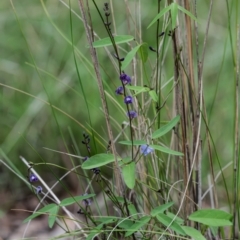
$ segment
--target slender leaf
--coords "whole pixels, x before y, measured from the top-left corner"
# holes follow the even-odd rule
[[[123,221],[119,224],[118,223],[118,227],[125,229],[128,229],[135,223],[131,220],[127,219]]]
[[[173,2],[171,5],[171,17],[172,25],[172,29],[175,29],[177,20],[178,8],[178,4]]]
[[[199,22],[197,18],[190,12],[188,11],[184,8],[178,5],[178,9],[183,12],[191,18],[196,21]]]
[[[97,48],[102,47],[104,47],[112,45],[112,41],[111,41],[110,37],[106,37],[108,38],[104,38],[93,42],[93,47]],[[127,35],[118,35],[120,36],[115,36],[114,39],[115,43],[118,44],[125,43],[133,40],[134,38],[133,36]]]
[[[25,223],[34,218],[35,218],[40,215],[44,213],[50,212],[53,207],[54,209],[57,205],[53,203],[51,204],[49,204],[38,210],[36,211],[38,212],[34,213],[28,217],[23,221]]]
[[[158,95],[157,95],[155,90],[151,90],[150,92],[149,90],[149,94],[153,101],[156,102],[158,101]]]
[[[142,92],[145,91],[143,92],[149,91],[149,88],[148,87],[136,86],[127,85],[126,88],[132,90],[136,91],[137,92]]]
[[[75,196],[74,198],[72,197],[64,199],[63,199],[59,205],[60,206],[67,206],[83,200],[86,199],[90,198],[95,196],[95,194],[87,194],[89,195],[79,196]]]
[[[56,220],[58,211],[59,211],[59,206],[56,205],[56,206],[50,209],[49,211],[49,215],[48,222],[49,228],[52,228]]]
[[[174,202],[171,202],[164,204],[155,208],[151,210],[151,213],[150,211],[151,216],[155,217],[157,214],[162,213],[167,209],[172,206],[173,206]]]
[[[169,6],[165,8],[157,14],[147,28],[151,27],[155,22],[167,12],[171,9],[171,5],[169,5]]]
[[[146,43],[142,43],[140,48],[139,48],[138,52],[143,63],[145,63],[147,61],[148,57],[148,44]]]
[[[184,220],[178,216],[177,216],[171,212],[167,211],[166,215],[176,222],[180,225],[183,225],[184,224]]]
[[[118,143],[125,145],[129,145],[132,146],[130,145],[138,146],[144,144],[146,144],[146,141],[140,140],[134,140],[132,145],[132,141],[121,141]]]
[[[102,222],[100,223],[106,224],[115,222],[120,218],[112,216],[107,217],[109,216],[105,217],[98,218],[96,221],[99,222]]]
[[[182,228],[178,223],[174,221],[172,223],[172,219],[164,214],[163,213],[159,213],[156,217],[158,220],[160,222],[167,227],[168,227],[177,233],[182,234],[180,235],[186,236],[186,234]]]
[[[155,139],[160,137],[164,135],[168,132],[172,130],[176,125],[179,121],[180,120],[180,116],[178,115],[174,118],[167,124],[155,131],[152,135],[152,139]]]
[[[122,171],[124,181],[128,188],[133,189],[135,185],[135,162],[131,162],[130,164],[127,164],[123,166]]]
[[[217,227],[226,226],[231,226],[232,224],[233,223],[229,220],[232,219],[232,215],[224,211],[215,209],[204,209],[195,212],[190,215],[189,218],[190,220],[201,223],[208,226],[213,226]]]
[[[141,46],[142,45],[138,45],[135,47],[129,52],[128,53],[125,58],[123,62],[122,63],[122,70],[125,70],[126,68],[130,63],[138,51]]]
[[[168,148],[157,145],[148,145],[151,147],[156,150],[158,150],[165,153],[178,156],[183,156],[183,153],[176,151],[172,150]]]
[[[125,237],[127,237],[131,235],[136,232],[150,221],[151,217],[145,216],[143,217],[131,226],[130,227],[131,230],[126,232]]]
[[[137,219],[138,219],[138,214],[136,213],[138,213],[134,205],[133,204],[129,204],[128,207],[129,213],[130,211],[130,216],[132,216],[132,218]]]
[[[96,154],[85,161],[82,165],[82,169],[90,169],[100,167],[108,164],[115,161],[114,155],[112,154]],[[119,157],[116,159],[121,160]]]
[[[201,232],[191,227],[186,226],[182,226],[182,228],[188,236],[192,237],[194,240],[206,240],[206,239],[201,233]]]

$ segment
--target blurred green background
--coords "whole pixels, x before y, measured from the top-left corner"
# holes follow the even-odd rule
[[[62,135],[71,153],[77,154],[74,139],[83,157],[88,153],[82,144],[84,127],[89,128],[89,122],[86,108],[76,71],[71,43],[70,18],[69,10],[63,1],[44,1],[44,6],[37,0],[13,1],[17,18],[9,1],[1,1],[0,6],[0,85],[0,143],[1,153],[0,158],[5,162],[7,158],[23,175],[27,175],[27,168],[19,159],[20,155],[32,162],[40,162],[39,154],[47,161],[70,168],[70,159],[63,155],[52,152],[43,148],[45,147],[59,151],[67,152]],[[228,23],[232,28],[233,43],[235,44],[236,34],[234,4],[232,9],[230,23],[228,19],[225,1],[214,1],[204,64],[204,93],[206,109],[211,115],[209,116],[210,128],[222,166],[232,161],[233,151],[234,81],[234,70],[228,28]],[[97,85],[90,59],[90,55],[82,22],[74,13],[72,19],[74,44],[78,50],[76,50],[77,61],[82,83],[88,100],[93,127],[107,142],[105,123],[101,108],[101,104]],[[5,196],[0,208],[4,213],[18,201],[22,200],[22,195],[29,193],[25,184],[1,163],[0,168],[0,188],[1,196]],[[115,87],[119,86],[118,74],[111,61],[104,50],[98,50],[98,55],[106,88],[110,95],[114,96]],[[155,44],[155,28],[145,29],[156,14],[156,1],[141,1],[142,14],[141,18],[142,24],[143,40],[151,46]],[[129,31],[126,22],[127,10],[124,1],[114,1],[114,16],[118,34],[134,34],[134,27]],[[200,54],[201,54],[206,27],[209,1],[205,0],[197,5],[199,24],[199,32]],[[163,73],[165,82],[173,76],[173,61],[172,48],[170,43],[164,64]],[[96,11],[91,5],[93,26],[99,37],[107,37]],[[109,101],[110,112],[120,125],[126,119],[122,111]],[[204,179],[208,174],[208,164],[206,146],[204,146],[203,165],[203,170]],[[62,111],[54,110],[59,126],[57,124],[50,106],[39,99],[49,102],[45,89],[50,97],[51,103]],[[71,1],[72,7],[76,14],[80,14],[77,1]],[[46,179],[52,180],[51,173],[44,172],[44,168],[38,167],[38,171],[44,173]],[[129,1],[129,6],[134,17],[135,13],[135,1]],[[230,180],[231,168],[225,172],[226,178]],[[101,11],[105,1],[97,1]],[[71,180],[69,187],[73,188],[78,185]],[[154,57],[149,53],[150,61],[154,62]],[[118,130],[113,123],[115,136]],[[98,151],[103,150],[104,146],[98,146]],[[36,70],[36,66],[39,70],[41,80]],[[131,67],[127,70],[131,75]],[[213,99],[216,90],[216,100]],[[115,100],[121,104],[121,99]],[[123,49],[128,47],[122,44]],[[217,164],[216,174],[219,170]],[[230,6],[233,1],[228,1]],[[35,61],[35,67],[31,54]],[[56,175],[60,171],[56,169]],[[121,50],[122,55],[126,54]]]

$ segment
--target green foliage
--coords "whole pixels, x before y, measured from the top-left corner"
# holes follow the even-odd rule
[[[76,196],[64,199],[60,202],[59,206],[68,206],[77,202],[81,201],[85,199],[91,198],[95,196],[95,194],[87,194],[83,196]]]
[[[125,183],[128,188],[133,189],[135,185],[135,172],[136,164],[134,162],[130,162],[132,163],[127,164],[122,167],[122,171],[123,177]]]
[[[157,214],[162,213],[170,207],[173,206],[174,202],[170,202],[165,204],[164,204],[153,209],[152,208],[150,215],[151,213],[151,216],[155,217]]]
[[[174,118],[167,124],[155,131],[152,135],[152,139],[155,139],[161,137],[173,129],[179,121],[180,120],[180,116],[179,115]]]
[[[216,9],[226,9],[221,19],[211,16],[212,7],[188,1],[182,3],[158,1],[150,3],[140,1],[133,6],[130,2],[111,1],[109,5],[93,0],[82,9],[81,2],[59,2],[57,9],[55,2],[41,0],[40,2],[10,1],[1,5],[1,24],[4,34],[0,40],[1,55],[0,110],[4,117],[0,119],[1,135],[0,160],[9,171],[4,171],[0,178],[2,185],[10,187],[9,192],[19,188],[19,177],[44,206],[25,219],[25,223],[41,215],[48,215],[48,225],[50,229],[57,222],[66,234],[55,238],[75,236],[85,239],[99,238],[154,239],[172,238],[205,240],[206,231],[211,231],[216,238],[227,239],[236,237],[233,229],[239,229],[239,189],[238,185],[239,173],[237,150],[239,145],[238,126],[238,59],[234,56],[240,51],[233,43],[238,41],[237,34],[233,30],[239,25],[237,1],[215,3]],[[220,207],[228,205],[231,214],[217,209],[201,209],[202,202],[207,203],[209,190],[212,203]],[[77,217],[65,208],[73,204],[79,205],[80,200],[83,205],[78,212],[82,217]],[[30,182],[25,176],[38,171],[39,183]],[[60,201],[56,195],[72,196],[77,191],[82,192],[77,196],[66,198]],[[89,42],[83,29],[88,29],[95,42]],[[69,230],[67,218],[76,225],[75,230]],[[133,102],[128,104],[124,101],[127,96],[133,97]],[[28,161],[17,161],[20,152]],[[43,193],[35,192],[38,185],[43,186]],[[210,21],[205,24],[202,19],[208,19],[208,13]],[[225,79],[231,79],[226,87]],[[206,180],[211,175],[210,185]],[[120,92],[114,93],[120,85]],[[137,114],[129,118],[131,112]],[[125,73],[128,81],[124,82],[124,78]],[[213,31],[208,25],[215,26]],[[197,27],[201,20],[201,28]],[[12,11],[9,15],[9,5]],[[207,189],[204,194],[201,189]],[[224,45],[221,41],[226,38]]]
[[[203,210],[199,210],[191,214],[189,217],[190,220],[201,223],[208,226],[218,227],[225,226],[231,226],[233,222],[229,221],[232,219],[232,215],[224,211],[215,209],[201,209]]]
[[[104,38],[93,42],[93,46],[94,48],[98,48],[102,47],[111,46],[112,44],[112,39],[109,37],[105,38]],[[121,35],[119,36],[115,36],[114,39],[115,44],[119,44],[126,43],[133,40],[134,38],[133,36],[125,35]]]
[[[97,154],[89,158],[82,164],[82,168],[85,169],[90,169],[100,167],[106,165],[115,161],[115,158],[113,154],[105,154],[101,153],[103,154]],[[118,157],[117,159],[118,161],[122,159]]]

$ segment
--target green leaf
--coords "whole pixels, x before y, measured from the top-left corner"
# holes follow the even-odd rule
[[[145,63],[147,61],[148,57],[148,44],[146,43],[142,43],[138,51],[138,52],[143,63]]]
[[[138,95],[139,93],[146,92],[150,90],[148,87],[137,86],[133,86],[127,85],[126,88],[128,89],[136,91],[135,92],[134,96]]]
[[[179,225],[183,225],[184,224],[184,220],[178,216],[176,216],[176,215],[172,213],[167,211],[166,215],[172,219],[175,219],[173,220],[179,224]]]
[[[89,195],[79,196],[74,196],[74,198],[72,197],[64,199],[63,199],[59,205],[60,206],[67,206],[83,200],[86,199],[90,198],[95,196],[95,194],[87,194]]]
[[[204,209],[195,212],[190,215],[189,218],[190,220],[201,223],[208,226],[213,226],[217,227],[230,226],[232,225],[232,222],[229,220],[232,219],[232,215],[224,211],[215,209]]]
[[[50,209],[49,211],[49,215],[48,222],[49,228],[52,228],[56,220],[58,211],[59,211],[59,206],[56,205],[56,206]]]
[[[187,15],[194,20],[198,22],[198,20],[192,13],[188,11],[184,8],[178,5],[178,9],[183,12]]]
[[[194,240],[206,240],[206,238],[197,230],[191,227],[186,226],[182,226],[182,228],[188,236],[192,237]]]
[[[128,53],[125,58],[123,62],[122,63],[122,70],[125,70],[126,68],[130,63],[134,57],[141,46],[142,45],[139,45],[135,47],[129,52]]]
[[[56,207],[57,205],[53,203],[51,204],[49,204],[38,210],[36,211],[38,212],[34,213],[28,217],[23,221],[25,223],[32,219],[36,218],[38,216],[51,211],[51,209]]]
[[[151,216],[155,217],[157,214],[162,213],[167,209],[172,206],[173,206],[174,202],[171,202],[164,204],[155,208],[151,210],[151,213],[150,211]]]
[[[130,211],[130,216],[135,219],[138,219],[138,213],[134,205],[133,204],[129,204],[128,207],[129,213]]]
[[[119,224],[118,223],[118,227],[125,229],[128,229],[135,223],[131,220],[127,219],[123,221]]]
[[[148,145],[151,147],[156,150],[158,150],[165,153],[178,156],[183,156],[183,153],[176,151],[172,150],[168,148],[157,145]]]
[[[155,90],[151,90],[150,92],[149,90],[149,94],[153,101],[157,102],[158,100],[158,95],[157,95]]]
[[[100,167],[108,164],[115,161],[114,155],[112,154],[97,154],[87,159],[82,165],[82,169],[90,169]],[[117,159],[118,161],[121,160],[118,156]]]
[[[178,8],[178,4],[177,4],[173,2],[171,5],[171,17],[172,25],[172,29],[175,29],[177,20]]]
[[[135,185],[135,162],[131,162],[130,164],[127,164],[123,166],[122,171],[124,181],[128,188],[133,189]]]
[[[152,217],[144,216],[131,226],[130,227],[131,230],[126,232],[125,237],[127,237],[138,231],[139,229],[148,223],[151,219],[151,218]]]
[[[155,22],[167,12],[171,9],[171,5],[169,5],[169,6],[165,8],[157,14],[153,20],[152,21],[147,28],[151,27]]]
[[[108,38],[104,38],[93,42],[93,47],[97,48],[102,47],[108,46],[112,45],[112,41],[111,41],[110,37],[106,37]],[[128,42],[133,40],[134,38],[133,36],[127,35],[118,35],[120,36],[115,36],[114,39],[116,44],[119,44]]]
[[[169,228],[177,233],[182,234],[180,235],[186,236],[185,232],[184,231],[178,223],[174,221],[172,223],[172,219],[164,214],[163,213],[159,213],[156,217],[158,220],[160,222],[167,227],[169,227]]]
[[[106,224],[115,222],[120,218],[116,217],[111,216],[107,217],[102,217],[95,220],[98,222],[102,222],[100,223]]]
[[[136,146],[138,146],[144,144],[146,144],[146,142],[142,140],[134,140],[132,145],[132,141],[120,141],[119,143],[124,145],[128,145],[133,146],[131,145]]]
[[[176,126],[180,119],[180,116],[178,115],[174,118],[167,124],[155,131],[152,135],[152,139],[155,139],[160,137],[164,135],[168,132],[172,130],[174,126],[175,127]]]

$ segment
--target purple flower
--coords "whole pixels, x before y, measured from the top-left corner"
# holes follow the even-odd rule
[[[126,96],[124,100],[125,104],[131,104],[133,100],[131,96]]]
[[[128,117],[132,119],[137,117],[137,113],[134,111],[130,110],[127,114]]]
[[[38,194],[42,193],[42,187],[40,186],[39,185],[36,189],[36,193]]]
[[[131,77],[124,73],[123,72],[120,76],[120,80],[122,81],[124,85],[131,83]]]
[[[121,95],[122,95],[124,91],[123,86],[121,86],[117,88],[115,92],[116,94]]]
[[[33,174],[32,173],[29,177],[29,180],[31,183],[39,181],[38,180],[38,178]]]
[[[140,146],[140,152],[145,156],[153,152],[155,150],[149,146],[150,145],[144,144]]]

